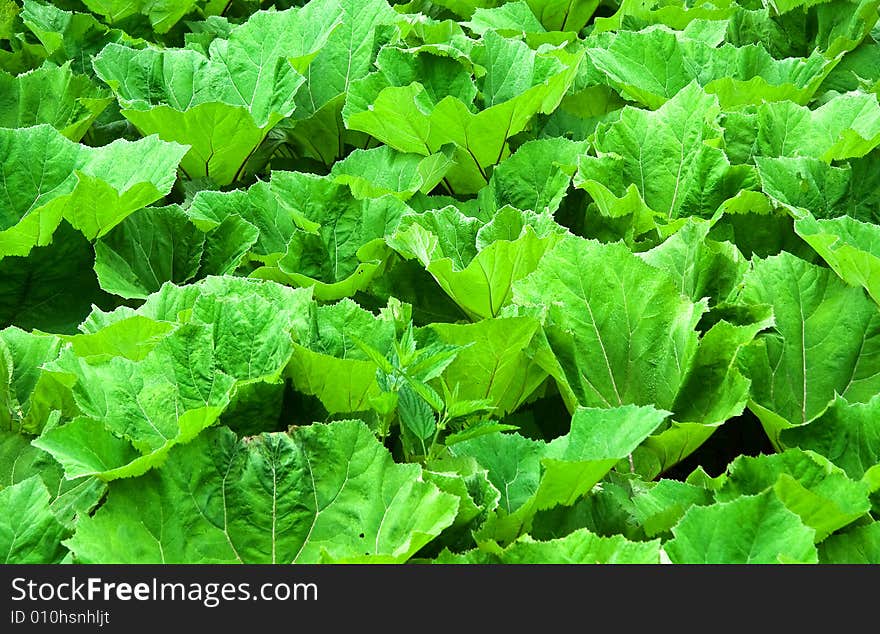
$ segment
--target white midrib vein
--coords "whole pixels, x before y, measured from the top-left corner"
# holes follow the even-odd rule
[[[801,352],[802,389],[802,401],[801,408],[802,422],[807,423],[806,411],[807,407],[807,379],[806,356],[806,350],[805,335],[806,327],[805,318],[803,310],[803,303],[799,294],[798,299],[798,306],[800,318],[801,340],[801,344],[800,348]]]
[[[310,459],[307,452],[303,449],[303,456],[306,462],[307,467],[311,483],[315,506],[315,514],[311,525],[299,549],[290,563],[296,563],[307,545],[309,544],[311,537],[319,517],[324,510],[330,506],[341,493],[348,481],[350,475],[351,459],[346,461],[346,473],[341,486],[334,496],[323,508],[319,508],[319,502],[316,482]]]
[[[680,144],[680,154],[678,168],[675,181],[675,186],[672,199],[667,214],[667,219],[671,219],[674,208],[676,203],[681,181],[681,174],[684,162],[684,144],[683,140]]]
[[[308,469],[314,498],[315,508],[315,514],[311,525],[299,549],[293,558],[292,563],[296,563],[306,546],[309,542],[319,516],[322,511],[319,508],[319,503],[316,484],[310,459],[307,452],[303,451],[303,455]]]
[[[272,538],[271,542],[272,554],[272,563],[277,564],[276,552],[277,536],[276,538],[277,515],[277,468],[273,459],[271,468],[272,472]]]
[[[587,293],[583,285],[583,280],[579,276],[578,280],[580,285],[581,295],[590,317],[590,320],[602,353],[615,395],[622,406],[623,402],[619,392],[602,337],[595,320],[593,312],[589,302]]]
[[[233,461],[230,457],[221,485],[223,512],[223,532],[226,538],[228,544],[239,563],[244,563],[233,543],[228,528],[228,508],[226,496],[227,486],[227,482]]]

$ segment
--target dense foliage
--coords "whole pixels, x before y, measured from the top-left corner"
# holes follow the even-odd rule
[[[6,562],[327,562],[880,563],[880,33],[877,0],[411,0],[312,0],[307,3],[242,0],[0,0],[0,552]]]

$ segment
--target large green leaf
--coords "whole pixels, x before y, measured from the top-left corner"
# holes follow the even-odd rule
[[[513,0],[493,7],[494,2],[487,2],[488,7],[477,7],[470,16],[461,16],[471,18],[466,22],[461,25],[480,37],[490,30],[494,30],[507,37],[513,36],[524,33],[541,33],[546,31],[541,22],[525,0]]]
[[[587,494],[620,460],[624,459],[663,422],[669,413],[652,408],[628,405],[609,409],[581,408],[575,412],[569,433],[549,443],[527,439],[518,435],[492,434],[457,443],[450,449],[456,456],[471,456],[488,471],[489,479],[502,494],[497,515],[481,533],[484,538],[507,542],[528,531],[536,512],[559,505],[570,506]]]
[[[598,37],[595,43],[588,40],[587,55],[605,79],[625,96],[656,109],[695,80],[707,92],[716,96],[724,108],[769,101],[792,101],[801,105],[809,102],[834,63],[817,51],[805,58],[776,59],[761,45],[736,46],[729,44],[719,46],[660,25],[654,25],[640,31],[623,31]]]
[[[91,11],[103,17],[107,23],[111,24],[125,21],[132,16],[141,15],[147,17],[154,30],[158,33],[164,33],[168,31],[187,14],[191,12],[199,5],[207,4],[209,0],[83,0],[83,4]]]
[[[728,502],[692,507],[672,530],[674,538],[663,545],[664,549],[673,563],[707,564],[736,563],[763,563],[767,564],[790,563],[818,563],[818,556],[814,542],[814,530],[804,525],[798,516],[787,508],[771,490],[758,495],[743,496]]]
[[[683,30],[695,20],[723,20],[731,17],[738,7],[733,0],[718,0],[711,2],[680,3],[663,0],[622,0],[617,11],[613,15],[597,17],[594,22],[596,32],[623,30],[638,30],[651,24],[662,24],[675,29]]]
[[[642,261],[621,244],[607,245],[572,237],[565,240],[543,258],[534,273],[514,286],[514,301],[519,304],[544,306],[546,310],[545,333],[564,374],[557,378],[578,404],[593,407],[614,407],[626,404],[648,405],[652,403],[671,408],[700,342],[695,328],[706,307],[681,296],[670,276]]]
[[[796,233],[807,242],[843,280],[852,285],[863,287],[876,302],[880,305],[880,229],[875,224],[863,222],[847,216],[837,218],[816,220],[808,212],[796,219],[794,226]]]
[[[113,304],[111,298],[100,289],[97,278],[91,270],[94,264],[94,252],[89,242],[64,221],[54,233],[48,246],[36,247],[25,257],[7,257],[0,259],[0,326],[5,327],[10,325],[56,333],[73,333],[95,305],[106,307]]]
[[[65,480],[63,469],[50,455],[30,444],[33,437],[16,433],[0,432],[0,490],[21,484],[35,477],[41,480],[50,498],[48,508],[59,522],[68,530],[74,529],[80,518],[89,513],[100,503],[106,490],[106,485],[96,478],[87,478],[75,480]]]
[[[400,17],[385,0],[339,0],[341,24],[332,33],[305,73],[306,82],[297,93],[295,100],[296,108],[290,121],[282,126],[286,138],[306,156],[317,159],[328,165],[343,155],[346,142],[352,143],[356,137],[345,128],[342,119],[342,109],[351,83],[367,75],[371,70],[378,46],[390,39],[391,27]]]
[[[536,335],[540,328],[539,320],[529,317],[503,317],[481,321],[471,324],[453,324],[433,323],[425,331],[437,336],[442,343],[464,347],[444,372],[444,380],[451,390],[457,389],[460,400],[488,400],[496,417],[515,410],[528,400],[549,375],[533,358]]]
[[[741,349],[769,324],[763,315],[743,325],[720,320],[701,337],[696,328],[707,309],[707,300],[693,301],[681,293],[682,279],[649,265],[621,244],[604,245],[579,238],[568,238],[546,256],[533,274],[516,284],[513,297],[516,304],[542,306],[545,312],[544,329],[552,356],[536,357],[556,380],[570,410],[577,405],[593,407],[614,407],[625,404],[654,405],[673,411],[673,422],[637,452],[636,467],[648,477],[655,476],[696,450],[722,422],[743,412],[749,393],[749,383],[735,367],[734,361]],[[670,251],[671,262],[678,257]],[[673,269],[682,270],[679,262]]]
[[[870,509],[868,484],[850,480],[843,471],[818,454],[797,449],[790,449],[780,454],[754,457],[740,456],[729,465],[723,484],[716,493],[718,501],[728,501],[743,495],[754,495],[771,488],[786,507],[799,516],[805,525],[814,529],[816,542],[820,542],[829,535],[867,514]]]
[[[138,47],[145,46],[147,42],[130,36],[122,30],[110,28],[90,13],[66,11],[55,3],[45,3],[35,0],[24,0],[20,16],[25,25],[36,37],[42,45],[49,60],[54,62],[59,66],[69,62],[73,70],[78,73],[92,74],[91,57],[99,53],[108,43],[121,43]]]
[[[861,479],[871,468],[880,463],[880,397],[875,396],[865,403],[850,403],[844,398],[838,396],[822,414],[806,425],[784,430],[781,435],[781,441],[786,446],[795,447],[816,452],[824,456],[843,469],[850,478]]]
[[[409,50],[386,47],[379,53],[376,72],[352,83],[343,113],[346,126],[369,134],[400,151],[428,155],[435,153],[445,144],[452,143],[457,147],[456,168],[447,175],[455,193],[475,192],[488,182],[487,170],[506,156],[508,139],[524,129],[538,112],[547,113],[555,109],[573,80],[581,57],[559,50],[533,51],[524,43],[504,38],[490,30],[472,50],[472,63],[483,68],[483,73],[472,77],[471,70],[455,60],[435,54],[429,50]]]
[[[829,162],[861,157],[867,154],[880,143],[880,106],[875,95],[853,92],[835,97],[814,110],[787,101],[764,103],[757,108],[756,121],[757,134],[755,140],[756,152],[763,156],[774,157],[797,156],[810,156]]]
[[[405,201],[418,192],[427,194],[441,182],[452,163],[449,157],[442,152],[426,157],[415,154],[404,154],[384,145],[377,148],[366,150],[355,150],[344,159],[334,163],[331,173],[336,182],[347,184],[356,198],[378,198],[389,193]]]
[[[295,216],[290,207],[282,204],[271,190],[269,184],[263,181],[259,181],[246,190],[237,189],[227,192],[222,192],[203,190],[198,192],[186,212],[195,225],[203,231],[217,230],[224,222],[240,219],[244,227],[253,227],[257,232],[256,241],[247,247],[249,259],[268,264],[275,264],[286,251],[289,240],[297,229]]]
[[[498,315],[504,306],[510,303],[514,283],[534,271],[540,259],[560,241],[564,231],[546,211],[542,213],[524,212],[508,207],[499,210],[488,223],[463,214],[452,206],[434,211],[404,216],[396,232],[387,240],[389,245],[406,258],[417,259],[461,309],[473,319],[490,318]]]
[[[73,143],[48,124],[17,129],[0,128],[0,155],[5,156],[0,170],[0,258],[9,255],[26,256],[34,246],[47,246],[63,216],[90,240],[103,235],[133,212],[156,201],[170,191],[176,179],[176,171],[186,148],[151,137],[135,142],[119,140],[103,147],[93,148]]]
[[[3,564],[52,564],[59,563],[67,553],[61,542],[68,532],[52,512],[49,507],[51,496],[39,476],[33,476],[17,484],[0,489],[0,505],[5,511],[0,519],[0,551],[5,553]]]
[[[655,112],[629,107],[625,108],[616,119],[597,128],[594,144],[596,156],[580,156],[574,185],[589,192],[603,217],[618,217],[631,213],[634,201],[642,202],[645,218],[636,221],[635,234],[643,233],[653,227],[652,217],[666,221],[693,215],[711,217],[721,204],[752,184],[752,170],[746,166],[732,166],[717,142],[722,135],[718,119],[720,112],[717,99],[692,82],[685,86]]]
[[[188,322],[172,326],[171,332],[135,321],[123,313],[120,319],[96,327],[86,326],[90,341],[75,339],[47,369],[69,385],[82,417],[44,432],[35,444],[52,454],[64,467],[69,478],[97,475],[106,480],[136,476],[161,463],[171,448],[188,441],[216,422],[241,388],[254,383],[278,383],[294,351],[292,331],[305,323],[312,297],[308,291],[297,291],[266,282],[236,278],[210,278],[195,288],[198,294],[181,300],[164,319],[175,321],[184,310]],[[126,331],[134,327],[143,344],[119,346],[120,334],[116,329]],[[149,301],[167,302],[159,292],[144,305],[145,318],[161,319]],[[238,338],[247,332],[249,346],[241,346]]]
[[[558,210],[567,192],[580,155],[586,153],[589,144],[562,138],[550,138],[527,142],[518,148],[514,154],[500,163],[492,172],[488,188],[480,192],[482,206],[488,210],[497,210],[509,205],[518,209],[539,212],[547,210],[554,213]]]
[[[170,206],[162,208],[148,208],[131,215],[96,243],[95,269],[100,285],[105,291],[127,298],[145,298],[152,293],[158,291],[165,282],[180,284],[190,281],[198,272],[205,246],[205,234],[198,230],[179,207]]]
[[[283,207],[289,210],[298,228],[291,235],[283,255],[275,265],[258,269],[253,276],[301,286],[313,286],[316,298],[331,301],[351,296],[364,289],[380,271],[391,252],[385,243],[384,237],[393,233],[403,214],[410,209],[394,196],[388,195],[378,198],[356,199],[348,187],[329,178],[294,172],[274,172],[270,188]]]
[[[48,418],[50,409],[63,409],[59,402],[52,408],[48,405],[55,390],[51,380],[43,370],[43,364],[56,358],[62,344],[61,339],[53,335],[32,333],[14,327],[0,330],[0,402],[0,428],[17,430],[21,429],[31,433],[39,433]]]
[[[397,465],[362,422],[349,421],[301,428],[289,435],[277,432],[242,441],[224,427],[207,433],[196,441],[174,451],[162,468],[139,480],[113,483],[106,504],[91,518],[83,521],[75,535],[66,542],[78,562],[153,563],[305,563],[357,561],[404,562],[454,520],[458,500],[423,481],[418,465]]]
[[[274,126],[294,111],[296,92],[305,80],[298,70],[303,70],[338,24],[338,5],[333,2],[315,2],[302,9],[259,13],[232,31],[228,39],[217,39],[211,43],[209,57],[192,49],[136,49],[116,44],[107,45],[93,61],[96,73],[116,93],[126,118],[145,135],[158,134],[162,139],[188,144],[191,148],[181,165],[191,178],[205,176],[220,185],[230,184],[242,175],[246,163]]]
[[[809,422],[821,414],[838,394],[853,402],[866,402],[880,390],[880,367],[876,350],[880,342],[880,314],[876,305],[859,289],[846,285],[830,270],[813,265],[787,253],[776,256],[754,262],[752,270],[747,273],[738,301],[744,304],[765,304],[773,307],[775,323],[773,330],[759,337],[741,352],[740,357],[744,373],[752,380],[750,408],[758,415],[772,442],[778,443],[780,430]]]
[[[740,283],[748,267],[748,263],[736,247],[728,242],[719,242],[707,238],[712,227],[711,222],[695,218],[689,218],[687,223],[661,244],[641,255],[648,263],[671,274],[679,287],[681,293],[695,302],[708,297],[711,306],[727,300]]]
[[[346,298],[335,305],[318,306],[311,312],[309,325],[297,333],[295,352],[286,371],[296,389],[317,397],[330,414],[362,412],[369,409],[370,401],[381,393],[376,382],[378,365],[356,344],[357,339],[368,343],[384,355],[389,351],[396,335],[394,319],[387,313],[376,316]]]
[[[819,547],[819,563],[840,564],[880,564],[880,523],[875,521],[867,525],[856,527],[847,531],[833,535],[824,541]]]
[[[528,536],[524,536],[503,549],[493,552],[475,550],[460,554],[444,553],[433,563],[444,564],[660,564],[660,540],[655,540],[648,542],[632,542],[619,535],[608,537],[596,535],[585,529],[580,529],[564,537],[548,541],[538,541]]]
[[[756,157],[755,161],[763,192],[769,196],[773,202],[796,218],[804,215],[805,210],[818,219],[831,219],[846,215],[862,221],[876,223],[880,217],[880,198],[877,193],[877,186],[880,179],[876,166],[880,153],[875,151],[864,157],[830,165],[824,161],[811,157]]]
[[[21,128],[44,124],[52,125],[73,141],[78,141],[84,136],[95,120],[112,101],[112,96],[85,76],[73,74],[69,63],[59,67],[45,66],[17,77],[0,72],[0,127]]]

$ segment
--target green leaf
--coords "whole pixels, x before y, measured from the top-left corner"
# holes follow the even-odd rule
[[[206,233],[204,251],[201,259],[198,276],[221,276],[234,274],[243,263],[260,237],[260,230],[252,224],[238,216],[230,216],[223,219],[221,223]]]
[[[53,455],[64,467],[69,478],[97,475],[105,480],[139,475],[162,462],[172,446],[190,441],[205,428],[215,423],[229,402],[235,379],[220,372],[213,357],[210,328],[195,325],[182,327],[164,339],[139,363],[115,356],[104,363],[92,364],[76,357],[68,350],[49,366],[52,371],[72,376],[76,380],[73,390],[77,405],[86,417],[44,432],[34,444]]]
[[[289,207],[283,205],[272,192],[268,183],[261,181],[256,183],[246,190],[235,190],[228,192],[201,191],[196,194],[187,213],[194,224],[204,232],[216,230],[226,221],[234,222],[236,218],[257,229],[258,234],[253,245],[248,246],[248,258],[273,265],[286,251],[288,242],[297,228],[294,215]]]
[[[833,166],[813,157],[756,157],[755,161],[761,183],[761,188],[772,200],[793,211],[797,215],[799,210],[806,209],[816,216],[822,218],[842,215],[850,207],[855,207],[857,203],[853,202],[854,177],[852,164],[844,163],[840,166]]]
[[[63,217],[90,239],[100,237],[133,212],[157,200],[168,193],[176,180],[176,170],[186,148],[151,137],[137,142],[118,140],[104,147],[92,148],[73,143],[47,124],[29,128],[13,129],[0,128],[0,154],[6,157],[0,170],[3,184],[0,188],[0,257],[9,255],[26,256],[34,246],[47,246],[51,241],[52,235]]]
[[[90,478],[72,481],[65,479],[61,466],[48,454],[30,444],[32,437],[14,433],[0,432],[0,490],[21,483],[37,476],[50,494],[49,508],[58,521],[68,530],[73,530],[81,517],[91,512],[101,501],[107,486],[95,478]]]
[[[561,205],[569,187],[580,156],[588,150],[588,143],[571,141],[564,138],[551,138],[531,141],[520,146],[513,155],[503,161],[493,170],[488,189],[481,192],[481,202],[487,211],[500,209],[507,205],[523,210],[555,213]]]
[[[579,405],[591,407],[614,407],[626,404],[672,406],[696,352],[699,338],[695,328],[706,307],[681,296],[669,275],[643,262],[622,244],[605,245],[573,237],[565,240],[543,258],[535,272],[514,286],[514,301],[520,305],[544,306],[546,311],[545,326],[548,341],[564,375],[556,377]]]
[[[716,141],[721,137],[718,101],[693,82],[685,86],[655,112],[629,107],[625,108],[618,118],[597,128],[594,144],[597,156],[581,156],[574,186],[585,189],[593,198],[603,216],[613,217],[622,215],[622,210],[631,205],[630,199],[635,192],[653,214],[667,221],[690,215],[709,217],[726,201],[752,182],[751,170],[746,166],[732,166]],[[650,229],[647,225],[636,233]]]
[[[769,157],[806,156],[818,158],[829,163],[866,155],[880,143],[880,108],[876,96],[853,92],[834,97],[814,110],[789,102],[772,102],[761,104],[757,110],[757,129],[756,150],[760,155]]]
[[[60,338],[53,335],[33,333],[12,327],[0,331],[0,401],[5,401],[0,407],[0,429],[20,429],[32,433],[40,433],[52,409],[65,409],[64,403],[53,401],[56,385],[43,369],[43,364],[56,358],[62,344]]]
[[[356,141],[355,135],[344,126],[341,113],[351,83],[364,77],[373,70],[372,65],[379,46],[390,39],[390,28],[401,16],[384,0],[340,0],[340,24],[329,36],[326,43],[309,66],[305,83],[297,93],[295,99],[296,108],[291,122],[282,124],[285,137],[305,155],[329,165],[344,154],[344,144]]]
[[[532,10],[548,31],[569,31],[578,32],[585,27],[601,3],[596,0],[526,0]]]
[[[458,500],[423,481],[417,465],[397,465],[362,422],[348,421],[300,428],[290,435],[274,432],[243,441],[222,427],[173,452],[162,468],[139,480],[113,483],[106,503],[93,517],[83,521],[75,535],[66,542],[78,562],[157,563],[189,562],[220,563],[305,563],[359,561],[404,562],[454,521]],[[189,538],[195,530],[200,536],[197,541]]]
[[[819,547],[819,563],[826,564],[880,564],[880,523],[873,522],[866,525],[853,528],[845,532],[835,534],[826,539]]]
[[[593,64],[622,95],[652,108],[657,108],[678,94],[694,80],[710,94],[716,95],[722,107],[727,108],[770,101],[790,100],[798,104],[807,104],[835,64],[817,51],[805,58],[776,59],[761,45],[736,46],[729,44],[717,46],[658,24],[640,31],[624,31],[598,38],[597,46],[588,46],[586,52]]]
[[[487,169],[505,157],[508,139],[524,129],[535,114],[551,112],[556,107],[573,80],[581,57],[559,50],[533,51],[524,43],[503,38],[494,31],[488,31],[471,53],[472,62],[486,69],[484,75],[472,78],[466,68],[449,58],[430,55],[427,50],[415,55],[402,49],[384,48],[377,59],[378,71],[353,83],[343,113],[346,127],[367,133],[397,150],[429,156],[448,143],[457,145],[456,168],[447,176],[457,194],[475,192],[488,182]]]
[[[534,361],[533,343],[540,326],[538,320],[528,317],[512,317],[485,320],[472,324],[450,324],[434,323],[427,327],[428,332],[437,335],[442,342],[463,347],[444,373],[444,383],[457,391],[457,397],[462,400],[484,400],[492,407],[495,414],[500,416],[518,409],[547,378],[547,372]]]
[[[0,506],[6,511],[0,519],[0,551],[5,552],[3,564],[51,564],[60,563],[67,553],[61,542],[67,532],[65,528],[50,510],[50,495],[39,476],[33,476],[23,481],[0,490]]]
[[[769,305],[773,307],[775,322],[774,330],[760,336],[740,354],[743,373],[753,381],[750,407],[760,419],[772,442],[778,443],[781,429],[808,423],[821,414],[838,394],[853,402],[866,402],[880,390],[880,372],[876,352],[880,322],[877,306],[861,290],[846,285],[829,270],[813,265],[787,253],[776,256],[754,261],[752,270],[747,273],[738,300],[741,304]]]
[[[534,12],[525,0],[516,0],[511,2],[507,2],[495,7],[477,7],[468,21],[461,24],[478,36],[483,36],[488,30],[494,30],[506,37],[511,37],[519,34],[545,32],[545,29]]]
[[[53,234],[50,245],[32,249],[27,257],[7,257],[0,259],[0,326],[4,327],[12,325],[31,330],[38,329],[46,332],[73,333],[89,313],[93,305],[108,306],[111,302],[109,296],[102,292],[92,269],[94,262],[94,253],[88,241],[65,222]]]
[[[654,537],[668,532],[676,525],[687,510],[694,506],[707,506],[714,501],[711,493],[704,488],[675,480],[662,479],[646,490],[638,492],[632,499],[632,506],[635,518],[643,526],[645,533],[648,537]]]
[[[93,363],[105,362],[115,357],[120,357],[134,361],[142,361],[176,326],[166,321],[159,321],[140,315],[132,315],[109,324],[95,332],[88,332],[65,337],[65,341],[70,343],[73,351],[77,356]],[[52,358],[57,357],[57,350]]]
[[[687,223],[660,245],[642,254],[646,262],[671,274],[679,287],[681,293],[695,302],[708,297],[711,306],[727,300],[740,283],[748,267],[748,263],[736,247],[728,242],[718,242],[708,238],[713,223],[695,218],[689,218]]]
[[[681,387],[672,408],[675,418],[668,428],[651,437],[634,453],[633,460],[638,471],[646,477],[652,477],[676,464],[695,451],[726,421],[743,413],[750,397],[750,381],[736,368],[736,360],[742,349],[753,341],[757,334],[772,324],[771,318],[762,314],[759,319],[745,325],[736,325],[723,321],[717,322],[702,338],[687,377]]]
[[[270,186],[275,196],[292,215],[298,227],[291,235],[283,256],[277,261],[277,265],[258,269],[252,276],[300,286],[314,286],[315,298],[331,301],[351,296],[364,289],[381,270],[391,252],[385,243],[384,236],[392,233],[409,207],[393,196],[357,200],[346,186],[329,179],[296,172],[274,172]]]
[[[460,554],[442,553],[434,563],[443,564],[643,564],[660,564],[660,539],[647,542],[632,542],[619,535],[608,537],[599,536],[585,529],[581,529],[564,537],[547,541],[538,541],[527,535],[519,539],[502,550],[491,552],[475,550]]]
[[[166,33],[180,20],[195,9],[197,5],[203,4],[202,0],[133,0],[83,0],[83,4],[92,12],[102,16],[110,24],[123,21],[134,15],[143,15],[147,17],[154,30],[158,33]]]
[[[8,349],[7,345],[0,338],[0,431],[11,430],[15,429],[13,421],[22,417],[23,412],[19,412],[19,407],[11,386],[13,371],[14,371],[11,354]]]
[[[185,213],[177,205],[161,208],[148,208],[131,215],[98,241],[95,247],[96,254],[95,269],[100,285],[105,291],[127,298],[142,299],[159,290],[165,282],[181,284],[191,280],[197,274],[204,251],[206,237],[188,219]]]
[[[383,145],[377,148],[366,150],[355,150],[344,159],[333,164],[331,175],[337,183],[347,184],[356,199],[377,198],[389,194],[406,201],[418,192],[429,194],[441,181],[452,164],[451,159],[442,151],[427,157],[416,154],[403,154]]]
[[[820,455],[795,449],[790,449],[780,454],[756,457],[740,456],[729,465],[724,485],[715,493],[718,501],[728,501],[743,495],[754,495],[771,488],[780,501],[790,510],[799,516],[805,525],[816,530],[815,541],[820,542],[829,535],[860,518],[870,510],[869,490],[866,484],[849,479],[842,470]]]
[[[312,299],[309,291],[297,291],[270,283],[240,278],[210,278],[194,287],[184,287],[197,291],[188,297],[168,298],[176,287],[167,285],[143,305],[141,317],[174,321],[184,314],[187,320],[162,337],[162,329],[144,326],[125,311],[92,329],[86,358],[77,355],[85,341],[75,339],[47,369],[69,385],[82,418],[44,432],[35,444],[52,454],[64,467],[69,478],[97,475],[106,480],[139,475],[163,462],[171,447],[188,442],[219,419],[241,387],[254,383],[279,383],[294,351],[292,332],[305,327]],[[113,350],[122,337],[102,329],[122,328],[130,339]],[[248,336],[249,345],[241,346],[240,336]],[[124,356],[109,356],[121,352]]]
[[[718,21],[730,18],[738,7],[732,0],[717,0],[713,2],[671,3],[660,0],[622,0],[616,13],[610,16],[595,17],[594,24],[595,31],[599,33],[618,30],[639,30],[644,26],[652,24],[662,24],[675,29],[683,30],[695,21]]]
[[[240,177],[247,161],[275,125],[295,110],[294,96],[305,80],[299,72],[326,42],[328,36],[338,24],[334,2],[314,2],[305,8],[276,12],[261,12],[233,30],[227,40],[213,40],[208,56],[190,49],[136,49],[109,43],[93,61],[95,72],[115,92],[122,107],[122,114],[144,135],[158,134],[163,139],[191,146],[181,166],[191,178],[205,176],[220,185],[227,185]]]
[[[398,410],[401,423],[406,431],[414,435],[416,439],[422,446],[422,455],[427,455],[427,448],[423,443],[432,437],[436,429],[436,420],[432,407],[410,387],[405,385],[398,391]]]
[[[370,399],[378,396],[380,391],[376,381],[377,364],[357,345],[356,340],[369,341],[371,346],[386,355],[396,337],[395,322],[384,315],[377,317],[346,298],[335,305],[318,306],[311,312],[309,325],[301,331],[296,331],[295,352],[285,374],[299,391],[316,396],[330,414],[360,412],[369,409]]]
[[[731,501],[705,506],[693,506],[672,530],[674,538],[664,544],[664,549],[673,563],[707,564],[736,563],[819,563],[814,540],[814,530],[804,525],[798,516],[787,508],[771,490],[758,495],[743,496]]]
[[[560,239],[564,231],[547,213],[539,214],[519,211],[509,207],[502,209],[487,223],[464,215],[452,206],[440,210],[403,216],[396,232],[387,240],[388,244],[404,257],[417,259],[449,296],[474,320],[495,317],[511,299],[513,284],[533,271],[541,259]]]
[[[624,459],[663,422],[669,413],[652,408],[628,405],[610,409],[581,408],[576,411],[572,420],[570,433],[549,443],[530,440],[517,435],[485,435],[453,445],[450,449],[455,456],[470,456],[488,470],[490,481],[502,494],[498,515],[483,536],[507,542],[528,531],[535,513],[559,505],[570,506],[587,494],[620,460]]]
[[[22,128],[43,124],[50,124],[72,141],[80,141],[97,118],[113,100],[109,93],[84,76],[74,74],[69,63],[59,67],[45,65],[39,69],[17,76],[0,72],[0,127],[11,128]]]
[[[145,41],[132,37],[123,31],[111,28],[97,20],[91,13],[66,11],[52,3],[47,4],[33,0],[23,0],[20,17],[29,30],[33,33],[42,45],[49,59],[60,66],[68,62],[76,73],[92,74],[94,72],[91,65],[92,56],[98,54],[107,44],[118,43],[139,47],[147,45]]]
[[[0,0],[0,39],[11,39],[15,32],[14,28],[15,20],[18,16],[20,9],[14,1],[10,0]]]
[[[807,213],[795,220],[794,228],[797,234],[807,242],[844,281],[853,286],[862,286],[875,301],[880,305],[880,229],[876,225],[845,216],[837,218],[817,220]]]
[[[465,549],[474,542],[469,530],[479,527],[489,514],[496,509],[500,498],[500,493],[489,480],[487,470],[483,469],[472,459],[457,459],[447,456],[442,459],[429,462],[424,472],[425,479],[439,488],[442,492],[451,494],[459,499],[458,513],[452,526],[446,529],[438,541],[446,545],[459,544]]]
[[[806,425],[783,430],[780,437],[784,446],[795,447],[816,452],[824,456],[843,469],[851,479],[861,479],[871,468],[880,463],[880,398],[875,396],[865,403],[851,403],[839,395],[822,414]]]
[[[797,218],[809,213],[817,218],[833,218],[845,215],[868,222],[876,222],[878,218],[877,209],[878,198],[876,191],[878,180],[876,165],[878,153],[874,151],[865,156],[833,165],[813,157],[756,157],[755,161],[759,174],[763,191],[776,203]],[[852,135],[843,135],[852,141]]]

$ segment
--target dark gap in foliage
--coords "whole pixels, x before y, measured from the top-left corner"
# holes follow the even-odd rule
[[[518,433],[529,438],[548,442],[566,434],[570,431],[571,415],[568,411],[561,397],[558,393],[543,396],[535,400],[530,404],[507,416],[503,422],[507,424],[515,425],[519,427]]]
[[[729,420],[719,427],[711,437],[692,454],[664,473],[662,477],[683,480],[698,467],[702,467],[708,474],[714,477],[724,472],[731,461],[741,455],[756,456],[762,454],[776,453],[759,420],[749,409],[741,415]]]
[[[94,251],[90,242],[80,233],[63,220],[55,232],[50,245],[33,248],[27,257],[7,257],[0,259],[0,330],[9,326],[60,334],[76,334],[78,325],[91,313],[93,304],[104,310],[112,310],[122,302],[100,289],[94,270]]]
[[[412,306],[412,318],[415,326],[420,327],[435,323],[453,323],[470,321],[462,310],[439,286],[435,279],[416,260],[404,260],[398,256],[392,256],[384,274],[373,281],[366,292],[358,292],[353,299],[363,308],[376,313],[387,305],[389,298],[393,297]]]
[[[289,380],[284,385],[280,410],[276,423],[276,430],[285,430],[292,426],[298,426],[307,425],[317,421],[324,421],[329,419],[329,414],[317,397],[295,390]]]
[[[555,212],[554,217],[557,223],[567,228],[576,235],[585,236],[585,224],[586,216],[585,211],[590,201],[589,196],[586,191],[569,186],[565,196],[563,199],[559,209]]]

